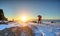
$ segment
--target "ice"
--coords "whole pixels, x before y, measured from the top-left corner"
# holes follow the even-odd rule
[[[21,27],[26,26],[30,27],[33,31],[33,32],[35,35],[36,36],[60,36],[60,23],[56,23],[44,22],[42,24],[34,23],[28,23],[25,25],[24,25],[21,23],[15,23],[11,22],[13,23],[9,23],[6,25],[2,25],[1,23],[0,27],[0,31],[1,30],[8,28],[14,27],[17,26]]]
[[[37,28],[34,29],[34,33],[38,35],[35,36],[41,36],[40,34],[42,34],[42,35],[43,36],[60,36],[60,23],[52,23],[48,22],[44,22],[41,24],[36,25],[38,24],[36,23],[32,25]],[[43,32],[44,34],[41,33]],[[32,27],[32,29],[33,29],[33,28]],[[56,32],[57,32],[57,33],[56,34]]]

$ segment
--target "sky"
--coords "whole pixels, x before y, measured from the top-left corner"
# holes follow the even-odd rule
[[[0,0],[0,9],[3,9],[5,17],[7,17],[9,19],[19,19],[23,16],[27,16],[28,18],[32,18],[33,20],[33,18],[37,19],[37,16],[40,15],[42,16],[42,19],[60,19],[60,1],[56,0],[57,1],[52,0],[54,1],[50,0],[51,1],[47,0],[34,0],[36,1],[32,0],[34,1],[30,0],[32,1],[27,0],[29,1],[25,0],[27,1],[23,0],[14,0],[16,1],[12,0],[5,0],[7,1],[3,0]]]

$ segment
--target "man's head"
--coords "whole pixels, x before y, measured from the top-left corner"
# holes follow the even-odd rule
[[[38,17],[41,17],[41,15],[38,15]]]

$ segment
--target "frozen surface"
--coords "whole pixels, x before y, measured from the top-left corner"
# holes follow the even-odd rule
[[[55,23],[45,22],[41,23],[43,24],[32,23],[28,23],[25,25],[24,26],[21,22],[20,24],[18,23],[8,23],[8,25],[3,25],[5,24],[1,25],[0,26],[0,30],[4,30],[4,29],[13,27],[17,26],[21,27],[25,26],[29,26],[33,31],[34,34],[35,32],[35,36],[60,36],[60,21],[59,23]]]
[[[60,36],[60,23],[46,23],[35,25],[33,22],[34,27],[31,29],[35,28],[35,30],[33,30],[36,36],[42,36],[40,35],[45,36]]]

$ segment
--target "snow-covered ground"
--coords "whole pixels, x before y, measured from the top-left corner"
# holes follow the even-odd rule
[[[26,26],[30,27],[33,31],[33,32],[35,35],[36,36],[60,36],[60,22],[56,23],[45,22],[41,23],[43,24],[31,23],[24,24],[20,23],[21,24],[17,23],[11,22],[13,23],[8,23],[8,25],[3,24],[3,26],[1,23],[0,28],[0,30],[4,30],[5,28],[9,28],[17,26],[22,27]]]
[[[60,36],[60,23],[47,23],[47,22],[46,23],[45,22],[41,24],[39,24],[37,25],[36,23],[34,24],[34,23],[32,23],[34,25],[32,26],[33,28],[32,28],[36,36]],[[30,27],[32,27],[30,26]],[[33,26],[34,26],[34,27]],[[33,28],[34,28],[34,29]]]

